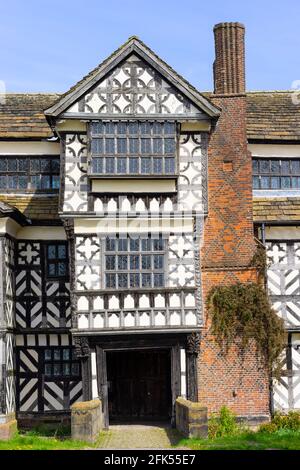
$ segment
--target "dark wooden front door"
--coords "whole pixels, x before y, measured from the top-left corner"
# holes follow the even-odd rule
[[[157,421],[169,419],[171,414],[171,370],[170,351],[162,350],[151,351],[139,350],[133,351],[107,352],[107,358],[108,402],[110,421],[142,421],[153,420]]]

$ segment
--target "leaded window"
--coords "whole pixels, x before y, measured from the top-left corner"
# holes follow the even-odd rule
[[[46,273],[48,278],[63,278],[68,276],[68,259],[67,244],[64,242],[54,242],[46,245]]]
[[[154,238],[137,238],[129,237],[125,238],[117,237],[107,237],[105,244],[105,274],[106,288],[146,288],[163,287],[165,280],[164,270],[165,266],[165,241],[161,236]]]
[[[97,121],[91,123],[91,158],[90,173],[96,175],[174,175],[176,172],[176,125],[172,122],[109,122]]]
[[[33,156],[0,156],[0,190],[8,190],[21,191],[28,190],[44,192],[47,191],[57,191],[59,188],[60,162],[59,157]]]
[[[252,162],[253,176],[253,189],[266,190],[270,189],[273,190],[277,190],[300,189],[300,159],[292,158],[294,159],[285,159],[273,158],[269,159],[265,158],[253,158]]]
[[[76,357],[74,348],[64,348],[60,347],[58,348],[50,348],[44,350],[44,374],[49,377],[53,378],[60,377],[80,377],[80,367],[79,362]]]

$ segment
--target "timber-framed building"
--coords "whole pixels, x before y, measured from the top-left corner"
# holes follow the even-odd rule
[[[238,23],[222,23],[214,27],[216,57],[214,68],[214,93],[201,93],[179,75],[138,38],[132,37],[108,58],[64,94],[6,94],[0,103],[0,360],[1,414],[16,413],[20,426],[31,426],[37,422],[68,421],[73,402],[101,396],[106,427],[114,420],[175,420],[175,400],[179,396],[203,403],[212,412],[226,404],[240,416],[256,422],[267,419],[274,409],[300,409],[300,106],[290,92],[245,92],[244,26]],[[276,310],[285,321],[287,332],[287,348],[283,355],[282,376],[271,388],[269,378],[250,347],[241,359],[235,347],[224,357],[210,331],[205,306],[206,295],[213,285],[257,280],[258,272],[251,264],[257,243],[256,238],[266,245],[269,262],[268,288]]]

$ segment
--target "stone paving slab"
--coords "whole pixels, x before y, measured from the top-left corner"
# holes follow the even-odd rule
[[[115,449],[146,449],[168,449],[177,444],[181,437],[177,430],[165,425],[146,425],[136,424],[131,425],[125,424],[127,425],[111,425],[108,431],[102,431],[99,443],[99,449],[107,449],[111,450]]]

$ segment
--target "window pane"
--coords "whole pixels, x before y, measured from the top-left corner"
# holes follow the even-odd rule
[[[103,173],[103,158],[94,158],[96,157],[92,158],[92,172],[95,173]]]
[[[292,177],[292,187],[293,189],[297,189],[300,188],[300,177]]]
[[[126,134],[126,132],[127,126],[125,122],[119,122],[117,125],[117,133],[121,135]]]
[[[142,157],[141,160],[141,173],[143,174],[147,174],[151,173],[151,158],[149,157]]]
[[[153,247],[154,251],[159,251],[163,250],[164,247],[163,238],[159,237],[161,238],[155,239],[153,241]]]
[[[156,138],[154,139],[153,140],[153,152],[154,154],[158,154],[162,155],[163,151],[162,140],[161,138]]]
[[[116,286],[116,275],[114,274],[106,274],[106,287],[109,288],[115,288]]]
[[[130,122],[128,125],[128,130],[129,134],[133,135],[137,135],[138,133],[138,124],[135,122]]]
[[[105,129],[106,135],[109,134],[114,134],[115,132],[115,123],[111,122],[106,122],[105,125]]]
[[[142,287],[151,287],[151,274],[142,273]]]
[[[49,189],[50,187],[50,176],[48,175],[42,175],[41,178],[41,188],[44,189]]]
[[[258,189],[260,188],[259,183],[259,178],[258,176],[254,176],[253,179],[253,189]]]
[[[136,273],[132,273],[134,274],[130,274],[130,287],[138,287],[140,286],[140,282],[139,281],[140,275]]]
[[[150,135],[151,131],[151,124],[148,122],[142,122],[140,125],[140,131],[142,135]]]
[[[113,255],[107,255],[106,258],[106,269],[109,270],[115,270],[115,256]]]
[[[40,162],[41,172],[51,172],[51,164],[49,159],[42,158]]]
[[[106,153],[109,153],[114,154],[115,152],[115,143],[113,138],[108,138],[105,140],[106,144]]]
[[[63,363],[63,375],[68,376],[69,376],[71,371],[70,369],[70,365],[69,363],[65,363],[64,365]]]
[[[45,375],[51,376],[52,374],[52,365],[50,364],[45,364]]]
[[[118,256],[118,269],[121,270],[127,270],[128,266],[128,260],[127,255],[122,255]]]
[[[290,162],[287,160],[282,160],[281,163],[281,174],[286,175],[290,174]]]
[[[61,368],[60,364],[54,364],[53,367],[53,375],[56,376],[61,375]]]
[[[175,140],[173,139],[166,139],[164,140],[165,148],[165,153],[172,154],[174,154],[175,150]]]
[[[139,150],[138,139],[134,139],[130,138],[129,141],[129,153],[132,154],[138,154],[139,152]]]
[[[131,158],[133,157],[129,158],[129,172],[134,174],[138,173],[139,170],[138,165],[138,158]]]
[[[106,240],[106,251],[115,251],[116,247],[116,239],[107,237]]]
[[[70,350],[68,349],[63,349],[63,360],[65,361],[70,360]]]
[[[7,170],[7,160],[5,158],[1,157],[0,158],[0,171],[2,172],[6,172]]]
[[[126,162],[127,164],[127,159],[122,157],[119,157],[117,160],[117,172],[120,173],[126,173],[127,171],[127,167]]]
[[[52,167],[52,172],[55,173],[59,173],[60,171],[60,160],[58,159],[52,159],[51,165]]]
[[[174,134],[175,132],[175,123],[171,123],[169,122],[168,124],[168,122],[164,124],[165,135],[166,134]]]
[[[92,153],[101,154],[103,153],[104,149],[103,143],[103,139],[97,139],[93,138],[92,141],[92,145],[91,147]]]
[[[173,174],[175,171],[175,159],[173,158],[165,158],[165,172],[169,174]]]
[[[254,174],[258,173],[258,160],[254,159],[252,161],[252,169],[253,173],[256,173]]]
[[[57,275],[60,276],[66,276],[67,272],[66,267],[66,263],[62,262],[59,262],[58,265],[58,270]]]
[[[161,158],[156,158],[158,157],[154,158],[153,159],[153,173],[158,174],[162,174],[163,168],[162,169],[163,159]]]
[[[60,351],[59,349],[55,349],[54,352],[54,360],[56,361],[60,361],[61,356]]]
[[[154,269],[162,269],[163,267],[163,262],[164,258],[163,255],[154,255]]]
[[[161,273],[154,273],[154,287],[163,287],[164,285],[164,275]]]
[[[279,174],[280,172],[280,161],[278,160],[271,160],[271,173],[274,173]]]
[[[138,238],[134,239],[136,238],[130,238],[130,251],[139,251],[139,240]]]
[[[13,158],[8,158],[8,171],[10,172],[14,171],[15,173],[17,170],[17,160]]]
[[[61,177],[53,175],[55,176],[52,176],[52,181],[51,188],[54,189],[59,189],[60,185],[60,178]]]
[[[131,255],[130,258],[130,269],[135,270],[139,269],[139,255]]]
[[[151,255],[142,255],[142,269],[145,269],[150,270],[151,268]]]
[[[31,176],[31,188],[34,189],[40,189],[41,187],[41,177],[38,175],[34,175],[36,176]]]
[[[5,176],[0,176],[0,188],[2,189],[6,189],[7,187],[7,177]]]
[[[141,141],[141,153],[143,154],[147,154],[151,153],[151,139],[146,139],[142,138]]]
[[[8,175],[8,188],[11,189],[17,189],[18,187],[18,180],[17,176],[14,176]]]
[[[104,128],[103,123],[99,122],[92,122],[91,126],[91,130],[92,134],[102,134],[104,132]]]
[[[55,276],[56,274],[56,265],[54,264],[48,264],[48,275],[51,276]]]
[[[36,172],[40,172],[40,163],[39,159],[31,159],[30,163],[30,167],[31,171]]]
[[[128,274],[118,274],[118,287],[123,288],[127,288],[128,286]]]
[[[151,239],[149,238],[143,238],[141,241],[142,251],[151,251]]]
[[[291,170],[292,174],[297,175],[299,175],[300,173],[300,160],[291,160]]]
[[[153,125],[153,134],[157,135],[161,135],[162,133],[162,123],[156,122],[154,122]]]
[[[109,173],[113,174],[115,171],[115,159],[112,157],[107,157],[106,160],[106,171],[107,175]]]
[[[291,178],[289,177],[281,177],[281,189],[289,189],[291,186]]]
[[[278,177],[271,177],[271,189],[279,189],[280,187],[280,178]]]
[[[51,350],[48,349],[44,351],[44,359],[47,361],[51,360],[52,356],[51,354]]]
[[[126,139],[122,138],[124,139],[117,139],[117,153],[122,154],[122,153],[126,153],[127,149],[127,143]]]
[[[127,238],[120,238],[118,241],[118,250],[121,251],[127,251],[128,247],[128,242]]]
[[[55,259],[56,257],[56,245],[48,245],[48,259]]]
[[[260,160],[260,173],[269,173],[270,169],[270,161],[268,160]]]
[[[261,179],[261,189],[269,189],[270,187],[270,178],[265,176],[262,176]]]
[[[73,376],[78,376],[79,374],[79,364],[77,363],[72,363],[72,367],[71,371]]]
[[[28,177],[26,176],[19,176],[19,186],[18,184],[19,189],[27,189],[28,183]]]
[[[27,158],[22,158],[24,159],[19,159],[18,162],[18,171],[23,172],[29,171],[28,170],[29,166],[29,162]]]

